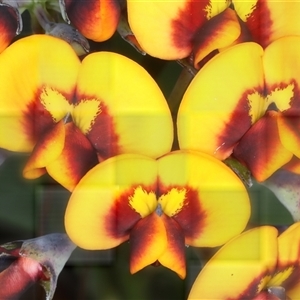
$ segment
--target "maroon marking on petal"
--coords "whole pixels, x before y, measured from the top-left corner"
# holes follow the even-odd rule
[[[73,25],[80,31],[89,38],[94,39],[93,35],[98,31],[99,33],[102,31],[102,27],[109,24],[103,24],[103,20],[111,21],[114,24],[113,20],[117,20],[119,18],[120,10],[120,3],[116,0],[106,0],[102,1],[96,0],[65,0],[67,14]]]
[[[209,4],[210,1],[197,1],[191,0],[186,2],[185,8],[179,11],[177,17],[173,20],[171,25],[173,30],[173,37],[172,35],[173,42],[176,47],[181,48],[192,47],[192,42],[195,34],[205,21],[207,21],[206,14],[204,10]]]
[[[264,273],[255,278],[253,278],[252,282],[249,284],[247,289],[241,294],[234,298],[228,298],[225,300],[248,300],[259,299],[261,298],[255,298],[262,293],[263,296],[264,292],[263,291],[258,294],[258,288],[262,279],[267,276],[271,276],[274,274],[267,271],[264,272]],[[230,274],[233,276],[240,276],[237,274]],[[262,298],[260,299],[270,300],[272,300],[268,298]]]
[[[44,88],[44,86],[36,91],[34,99],[28,103],[25,111],[23,112],[24,116],[23,129],[25,133],[32,142],[35,143],[41,135],[45,134],[46,131],[55,124],[55,123],[51,115],[40,102],[40,96]],[[68,94],[58,91],[60,93],[68,100],[71,105],[72,95]]]
[[[283,282],[281,286],[285,288],[287,292],[288,290],[293,289],[296,285],[300,284],[300,267],[299,263],[294,262],[296,263],[283,266],[278,266],[277,268],[277,272],[284,272],[284,270],[285,270],[292,267],[293,269],[293,271],[291,275]],[[298,253],[298,257],[300,257],[300,253]],[[299,250],[298,252],[300,252]]]
[[[178,273],[180,277],[184,278],[186,273],[185,248],[185,236],[183,231],[181,227],[178,222],[177,222],[172,218],[164,214],[163,213],[162,218],[166,229],[167,237],[167,243],[168,241],[167,250],[167,254],[173,257],[174,259],[172,264],[164,265],[167,267]]]
[[[96,18],[92,15],[95,15],[100,12],[100,5],[101,5],[99,0],[64,0],[65,4],[67,13],[72,23],[75,27],[80,29],[87,22],[91,21],[91,19]]]
[[[86,135],[102,159],[106,159],[115,155],[120,154],[119,143],[119,137],[116,131],[113,117],[110,113],[108,108],[101,100],[100,109],[101,107],[101,112],[96,118],[90,130]],[[85,98],[80,97],[84,100]]]
[[[5,6],[1,6],[0,9],[0,53],[6,46],[10,45],[9,44],[15,36],[18,25],[18,19],[15,12],[12,8]]]
[[[265,0],[258,0],[253,11],[251,15],[247,18],[246,23],[250,31],[255,42],[256,42],[265,47],[270,43],[270,35],[272,34],[271,30],[272,28],[273,22],[271,18],[270,13],[267,2],[269,2]]]
[[[66,136],[64,148],[62,153],[63,159],[67,162],[65,168],[69,175],[78,183],[81,178],[93,167],[98,163],[97,153],[87,138],[83,134],[76,126],[73,122],[66,124]]]
[[[130,197],[133,196],[135,189],[139,186],[144,190],[149,193],[155,190],[153,187],[147,187],[142,185],[136,185],[129,188],[119,196],[116,200],[114,205],[108,214],[107,214],[105,223],[106,225],[106,231],[110,233],[112,237],[118,238],[128,234],[132,228],[141,218],[140,214],[138,213],[130,206],[129,201]]]
[[[248,27],[247,28],[247,24],[241,20],[241,19],[238,15],[237,17],[240,25],[241,31],[240,36],[238,38],[235,42],[236,43],[240,43],[253,41],[253,39]]]
[[[246,165],[247,167],[264,165],[268,155],[267,152],[271,151],[271,153],[274,149],[273,145],[277,143],[279,138],[278,133],[278,129],[271,120],[272,116],[271,117],[272,111],[267,111],[265,115],[254,124],[247,132],[236,146],[233,152],[233,156],[242,163]]]
[[[144,218],[140,219],[134,226],[130,232],[130,266],[140,265],[143,260],[143,257],[147,256],[147,254],[149,247],[149,243],[153,243],[156,238],[156,235],[159,234],[158,229],[156,225],[156,214],[152,213]],[[156,259],[155,261],[149,263],[155,263]]]
[[[25,133],[28,137],[35,144],[38,139],[38,137],[44,134],[47,130],[48,129],[53,126],[55,122],[53,120],[51,114],[47,111],[45,109],[42,104],[38,101],[33,100],[33,101],[28,104],[27,107],[26,111],[23,113],[25,114],[23,126]]]
[[[279,90],[283,90],[287,88],[291,85],[294,86],[293,89],[293,95],[289,100],[289,102],[290,108],[282,112],[284,112],[289,111],[291,115],[297,113],[299,117],[300,113],[300,90],[298,85],[296,81],[292,80],[288,83],[284,83],[282,82],[271,85],[266,84],[266,94],[270,94],[275,91]],[[271,102],[271,105],[275,106],[274,110],[278,110],[275,104]]]
[[[218,136],[218,140],[217,145],[221,146],[216,150],[220,153],[222,152],[227,153],[230,155],[234,146],[237,144],[244,134],[248,131],[252,124],[250,113],[250,104],[247,97],[255,91],[262,94],[261,88],[254,88],[253,90],[244,92],[239,101],[235,109],[232,113],[224,128],[223,132]]]
[[[166,228],[167,236],[169,247],[173,249],[177,254],[178,252],[178,256],[182,258],[184,257],[185,249],[185,240],[183,231],[181,227],[174,219],[174,218],[170,217],[163,213],[162,217],[164,224]]]
[[[183,206],[179,212],[172,217],[180,226],[184,233],[184,237],[192,239],[195,237],[199,237],[203,229],[205,222],[206,216],[206,212],[202,208],[199,199],[198,192],[192,188],[188,186],[165,186],[160,183],[158,188],[159,190],[158,194],[161,195],[166,194],[173,188],[180,190],[185,189],[186,191],[186,195],[185,200]]]

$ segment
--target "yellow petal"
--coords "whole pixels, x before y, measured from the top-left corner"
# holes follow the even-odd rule
[[[241,234],[231,240],[220,249],[208,262],[204,267],[196,279],[189,295],[188,299],[210,300],[213,299],[253,299],[266,285],[271,273],[275,270],[277,259],[277,231],[274,227],[266,226],[252,229]]]
[[[65,126],[63,122],[64,121],[60,121],[47,131],[38,141],[23,171],[23,175],[25,178],[32,179],[40,176],[44,174],[44,168],[49,164],[55,160],[61,153],[64,147],[65,141]]]
[[[193,43],[194,67],[197,68],[198,63],[207,55],[213,51],[217,49],[224,48],[231,45],[239,36],[241,32],[239,21],[235,12],[232,9],[228,8],[222,12],[209,20],[203,25],[201,29],[196,36]]]
[[[300,66],[300,59],[299,55],[300,47],[300,36],[291,36],[278,39],[266,48],[263,58],[264,70],[266,81],[266,86],[269,99],[274,102],[280,111],[284,111],[294,106],[299,107],[300,100],[298,94],[299,96],[300,75],[297,71]]]
[[[298,12],[300,8],[300,3],[297,1],[275,1],[253,0],[246,1],[240,0],[233,0],[234,6],[238,14],[248,27],[255,41],[259,43],[264,47],[265,47],[273,41],[283,36],[296,35],[300,35],[300,22]]]
[[[184,96],[179,109],[177,123],[179,144],[181,149],[187,149],[198,150],[214,156],[222,160],[228,157],[231,153],[234,146],[250,127],[250,126],[262,116],[266,108],[266,103],[262,96],[264,85],[263,79],[262,58],[262,51],[261,47],[253,43],[243,43],[232,47],[222,52],[209,61],[197,74],[188,88]]]
[[[142,156],[125,154],[111,158],[101,163],[89,171],[78,184],[74,190],[68,203],[65,216],[65,225],[67,233],[74,243],[83,248],[88,249],[106,249],[114,247],[118,245],[129,238],[129,230],[142,218],[143,210],[147,206],[140,206],[132,205],[132,200],[138,187],[142,188],[147,195],[156,190],[157,166],[156,160]],[[151,208],[148,211],[148,215],[152,213]],[[144,196],[141,201],[145,200]]]
[[[119,54],[106,52],[90,54],[83,61],[78,80],[78,85],[76,97],[77,101],[72,115],[75,123],[88,138],[103,158],[123,153],[132,153],[141,154],[156,158],[170,151],[173,138],[173,128],[171,115],[166,101],[161,91],[155,82],[143,68],[133,61]]]
[[[154,212],[148,216],[138,221],[136,225],[133,228],[130,233],[130,272],[135,273],[147,266],[156,262],[157,260],[165,250],[167,243],[167,233],[163,222],[160,216]]]
[[[0,55],[0,127],[5,128],[0,135],[0,147],[14,151],[24,151],[28,152],[32,150],[39,136],[43,134],[50,127],[61,118],[65,116],[69,108],[68,104],[73,100],[73,93],[80,63],[76,54],[66,42],[46,35],[34,35],[29,37],[23,38],[14,43]],[[53,100],[55,98],[54,105],[49,105]]]
[[[218,1],[214,0],[210,1],[192,1],[188,0],[176,1],[172,1],[128,0],[127,2],[129,23],[132,30],[139,43],[144,51],[153,56],[163,59],[168,59],[172,60],[187,57],[191,52],[195,35],[204,23],[211,18],[226,9],[229,5],[228,1]]]
[[[186,275],[185,247],[185,240],[183,231],[180,226],[176,221],[164,214],[161,217],[164,224],[167,236],[167,244],[165,249],[162,254],[157,260],[164,266],[170,269],[178,274],[180,278],[184,279]]]
[[[291,152],[282,145],[278,130],[277,119],[280,117],[278,112],[274,111],[268,111],[260,120],[251,127],[234,149],[233,156],[248,167],[255,179],[261,182],[265,180],[269,177],[276,171],[291,160],[294,154]]]
[[[224,164],[215,158],[205,154],[193,152],[179,151],[166,155],[158,160],[158,167],[159,181],[158,192],[161,196],[159,200],[163,211],[170,217],[177,221],[183,230],[185,237],[185,243],[194,246],[207,246],[211,247],[223,244],[244,229],[249,219],[250,213],[250,207],[248,195],[243,184],[237,176]]]
[[[292,225],[278,237],[278,264],[277,268],[276,273],[269,283],[269,286],[283,286],[286,290],[287,294],[291,299],[295,299],[299,296],[300,286],[300,260],[299,256],[300,250],[300,221]]]
[[[78,128],[72,123],[65,124],[65,129],[66,133],[64,147],[56,158],[45,165],[47,171],[49,175],[53,178],[61,185],[70,191],[72,191],[78,183],[83,176],[93,167],[98,163],[97,155],[94,149],[91,144],[88,140]]]

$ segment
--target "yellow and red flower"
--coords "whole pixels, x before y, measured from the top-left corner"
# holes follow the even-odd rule
[[[21,18],[13,7],[5,3],[0,2],[0,53],[8,46],[19,31],[21,29],[19,28],[20,24],[19,23]]]
[[[240,27],[238,19],[235,12],[229,8],[230,1],[193,1],[189,0],[173,1],[128,0],[127,4],[129,24],[137,40],[144,51],[153,56],[163,59],[173,60],[187,57],[193,53],[195,67],[206,55],[219,48],[223,48],[232,44],[240,36]]]
[[[240,18],[244,23],[249,32],[250,38],[264,47],[264,48],[277,39],[285,36],[294,35],[300,35],[300,21],[299,17],[300,1],[284,1],[262,0],[254,0],[248,1],[236,0],[232,0],[235,10]]]
[[[2,130],[0,137],[0,147],[16,152],[32,152],[23,172],[26,178],[35,178],[47,172],[67,189],[72,190],[83,175],[100,161],[121,153],[134,153],[147,155],[156,158],[170,151],[173,138],[173,128],[171,114],[162,92],[155,82],[143,68],[131,60],[121,55],[107,52],[93,53],[80,62],[76,54],[66,42],[53,37],[42,35],[35,35],[17,41],[4,51],[0,56],[0,126]]]
[[[65,218],[65,228],[72,241],[80,247],[91,250],[112,248],[129,239],[131,248],[130,259],[130,272],[134,273],[151,264],[158,262],[162,265],[174,271],[183,279],[186,274],[184,245],[200,247],[211,247],[222,245],[245,228],[250,215],[250,207],[248,195],[243,184],[235,174],[224,164],[218,160],[208,155],[196,152],[184,151],[174,151],[156,160],[145,156],[126,154],[120,155],[109,159],[95,167],[86,174],[75,188],[68,203]]]
[[[78,0],[60,0],[62,14],[65,20],[72,23],[83,35],[89,39],[100,42],[109,39],[113,35],[117,28],[121,11],[120,4],[118,0],[84,0],[86,1]]]
[[[300,133],[299,109],[300,105],[299,88],[300,78],[297,72],[297,67],[300,63],[300,37],[294,36],[279,39],[272,43],[263,51],[262,47],[255,43],[251,42],[235,45],[216,56],[201,69],[188,88],[183,98],[179,111],[177,120],[179,144],[181,149],[192,149],[202,151],[223,160],[230,156],[231,154],[250,169],[254,177],[259,181],[263,181],[270,176],[278,169],[289,163],[289,169],[295,168],[295,163],[291,164],[293,156],[300,158]]]
[[[254,299],[278,299],[277,297],[269,295],[269,298],[267,293],[278,288],[283,288],[286,294],[291,300],[295,300],[299,298],[300,290],[300,261],[299,257],[300,249],[300,224],[299,222],[292,225],[279,236],[276,228],[271,226],[263,226],[249,230],[234,238],[224,245],[206,264],[196,279],[189,295],[188,299]]]

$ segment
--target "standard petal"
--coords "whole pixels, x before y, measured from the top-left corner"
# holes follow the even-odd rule
[[[279,110],[283,112],[291,108],[298,108],[298,114],[299,116],[300,94],[299,85],[300,87],[300,76],[297,70],[300,65],[300,58],[299,54],[300,48],[300,37],[294,36],[284,37],[277,40],[268,46],[265,50],[263,58],[263,62],[266,84],[266,89],[270,101],[274,102]]]
[[[18,27],[18,17],[15,12],[13,8],[5,5],[0,5],[0,53],[8,46],[16,35],[16,34]]]
[[[137,272],[147,266],[156,262],[161,255],[164,251],[167,246],[167,234],[166,229],[163,222],[161,218],[155,211],[153,213],[142,219],[138,221],[132,229],[130,233],[130,271],[132,274]]]
[[[266,108],[266,103],[262,95],[264,84],[263,80],[262,55],[262,51],[261,47],[253,43],[244,43],[232,47],[222,52],[209,61],[197,74],[188,88],[184,96],[179,109],[177,123],[179,144],[181,149],[187,149],[198,150],[214,156],[222,160],[228,157],[231,153],[234,146],[255,121],[262,116]]]
[[[241,232],[245,228],[250,216],[250,207],[248,195],[244,186],[240,179],[224,164],[218,160],[206,154],[183,151],[179,151],[166,155],[158,160],[159,166],[159,182],[158,193],[160,197],[159,201],[165,214],[174,219],[179,224],[183,231],[185,236],[185,243],[189,245],[196,246],[212,247],[223,244],[233,237]]]
[[[26,164],[23,171],[23,175],[25,178],[32,179],[39,177],[45,173],[45,167],[50,163],[54,161],[61,153],[64,147],[65,141],[65,126],[62,120],[54,125],[39,139],[32,152],[29,159]]]
[[[171,114],[166,101],[161,91],[155,82],[143,68],[131,60],[119,54],[107,52],[100,52],[89,55],[83,60],[82,67],[79,74],[75,108],[73,112],[73,119],[75,123],[88,138],[103,159],[118,154],[126,153],[141,154],[156,158],[170,151],[173,138],[173,127]]]
[[[89,39],[100,42],[109,39],[114,33],[117,27],[120,15],[120,3],[116,0],[84,0],[86,1],[78,0],[64,0],[66,12],[68,17],[72,23],[83,35]]]
[[[238,0],[233,0],[235,9],[240,17],[246,24],[250,31],[255,42],[257,42],[265,47],[273,41],[283,36],[296,35],[300,35],[300,22],[298,12],[300,8],[300,2],[296,1],[283,1],[261,0],[252,0],[248,1]]]
[[[93,167],[98,163],[97,155],[94,149],[89,141],[75,125],[71,122],[64,125],[66,133],[63,148],[57,157],[45,165],[47,171],[49,175],[53,178],[60,184],[70,191],[72,191],[83,176]]]
[[[189,295],[188,299],[200,299],[204,300],[215,299],[253,299],[266,285],[266,283],[275,269],[277,260],[277,231],[274,227],[266,226],[252,229],[232,239],[219,250],[208,262],[204,267],[196,279]]]
[[[157,164],[155,160],[144,156],[124,154],[107,160],[101,163],[89,171],[81,180],[74,190],[68,203],[65,216],[65,222],[66,230],[71,239],[76,244],[80,247],[87,249],[106,249],[114,247],[118,245],[129,238],[129,230],[143,217],[152,213],[154,208],[147,205],[153,203],[153,197],[151,192],[156,190]]]
[[[44,35],[34,35],[19,40],[6,49],[0,56],[0,127],[5,128],[0,135],[0,147],[14,151],[31,151],[40,136],[55,123],[63,119],[70,109],[70,102],[73,97],[73,94],[80,63],[75,53],[67,43],[58,39]]]
[[[257,181],[262,182],[272,175],[273,173],[292,159],[293,154],[282,145],[279,135],[277,123],[278,115],[280,113],[273,111],[268,111],[258,122],[251,127],[234,149],[233,153],[234,157],[247,166]]]
[[[229,5],[229,1],[193,1],[189,0],[171,1],[127,0],[128,12],[128,18],[130,26],[139,43],[144,51],[153,56],[163,59],[168,59],[172,60],[187,57],[192,51],[194,36],[204,23],[211,18],[226,9]]]

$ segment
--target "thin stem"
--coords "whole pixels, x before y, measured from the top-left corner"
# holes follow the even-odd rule
[[[41,26],[44,30],[46,32],[50,31],[50,29],[53,25],[54,24],[50,19],[50,17],[47,12],[46,12],[41,4],[36,4],[33,10],[34,15],[38,21]]]

